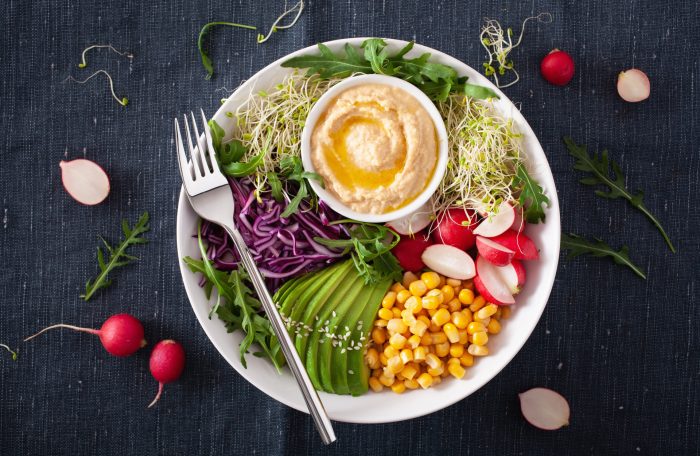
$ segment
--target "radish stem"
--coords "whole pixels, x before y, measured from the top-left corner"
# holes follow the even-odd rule
[[[64,80],[64,82],[70,80],[80,84],[84,84],[86,83],[95,76],[101,73],[105,75],[109,81],[109,85],[112,97],[122,106],[128,106],[129,100],[125,97],[120,99],[116,94],[114,90],[114,86],[113,81],[111,75],[107,71],[103,70],[99,70],[94,73],[85,79],[81,81],[74,78],[70,76]]]
[[[163,389],[164,384],[161,382],[159,382],[159,385],[157,393],[155,397],[151,403],[146,407],[149,408],[150,408],[157,403],[161,396]]]
[[[71,329],[77,331],[84,332],[99,336],[100,332],[101,331],[89,328],[84,328],[71,325],[63,324],[57,324],[45,328],[33,335],[23,340],[26,342],[51,329],[60,328],[64,328]]]

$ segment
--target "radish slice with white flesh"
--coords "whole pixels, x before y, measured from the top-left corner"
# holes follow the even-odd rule
[[[386,223],[387,226],[402,235],[412,235],[419,232],[428,226],[434,218],[434,214],[432,210],[432,202],[430,201],[414,212],[397,220],[391,221]]]
[[[526,276],[524,267],[521,261],[513,260],[510,264],[503,266],[497,266],[496,269],[501,278],[510,291],[513,295],[518,294],[525,283]]]
[[[488,261],[497,266],[504,266],[509,265],[514,256],[515,252],[500,244],[495,242],[491,239],[480,236],[477,236],[476,241],[476,246],[480,256],[484,257]]]
[[[532,425],[543,430],[557,430],[564,426],[569,425],[570,413],[570,408],[568,403],[565,398],[558,393],[549,389],[537,387],[519,394],[520,404],[522,413],[526,420]]]
[[[628,102],[639,102],[648,98],[650,94],[650,82],[646,74],[640,70],[634,68],[629,70],[620,72],[617,82],[617,89],[619,94],[622,99]]]
[[[100,166],[90,160],[82,159],[77,159],[70,161],[61,161],[59,165],[61,169],[63,186],[70,196],[80,203],[86,205],[96,205],[103,201],[108,195],[110,191],[110,184],[108,176]]]
[[[499,235],[506,231],[513,225],[515,218],[515,210],[509,203],[503,202],[499,207],[497,212],[484,220],[472,231],[477,235],[487,237],[494,237]]]
[[[453,279],[464,280],[473,278],[476,274],[475,264],[472,258],[465,252],[455,247],[444,244],[435,244],[426,248],[421,257],[422,260],[428,268],[438,273]]]
[[[511,291],[502,276],[497,266],[492,264],[480,255],[476,259],[476,276],[474,282],[475,286],[479,292],[489,302],[499,305],[507,305],[514,304],[515,300]]]

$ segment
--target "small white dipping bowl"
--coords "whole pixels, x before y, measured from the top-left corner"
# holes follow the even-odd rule
[[[447,132],[441,116],[433,102],[419,89],[413,85],[401,79],[384,75],[361,75],[348,78],[334,86],[321,96],[311,110],[306,120],[301,140],[301,156],[304,169],[310,172],[316,172],[311,159],[311,136],[320,117],[326,110],[329,104],[344,91],[355,86],[367,84],[377,84],[400,88],[415,98],[429,114],[434,125],[437,137],[438,153],[436,168],[426,188],[414,199],[408,204],[396,210],[380,214],[364,213],[355,211],[346,205],[330,192],[325,190],[316,180],[309,181],[316,194],[336,212],[348,218],[364,222],[381,223],[400,219],[416,211],[427,202],[437,189],[446,171],[448,152]]]

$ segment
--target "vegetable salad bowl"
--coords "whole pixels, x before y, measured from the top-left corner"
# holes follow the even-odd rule
[[[319,393],[331,418],[338,421],[357,423],[378,423],[399,421],[425,415],[447,407],[472,394],[498,374],[520,350],[534,330],[545,307],[553,285],[559,257],[560,229],[559,206],[553,177],[543,150],[530,126],[510,100],[484,77],[475,70],[453,57],[425,46],[416,45],[407,57],[414,57],[427,52],[431,54],[431,61],[451,66],[462,76],[469,76],[469,82],[488,87],[501,97],[493,102],[498,114],[513,119],[514,128],[522,134],[522,144],[530,174],[540,182],[550,200],[550,205],[546,209],[546,223],[526,226],[525,232],[540,248],[540,260],[527,262],[527,282],[516,300],[511,317],[504,321],[502,331],[489,342],[490,355],[476,360],[463,379],[459,380],[451,378],[430,389],[409,391],[400,395],[388,390],[378,393],[370,392],[358,397]],[[239,345],[243,337],[240,331],[228,333],[222,321],[209,315],[215,299],[207,300],[204,290],[199,286],[199,276],[192,273],[181,259],[187,256],[200,258],[197,240],[192,235],[196,233],[198,220],[190,207],[185,194],[181,190],[177,218],[177,241],[178,259],[186,292],[196,317],[214,346],[234,369],[244,378],[269,396],[295,409],[306,412],[304,402],[291,373],[285,368],[281,375],[267,359],[255,357],[250,352],[246,357],[247,369],[240,362]],[[318,52],[315,45],[288,55],[272,63],[244,82],[220,107],[213,118],[226,132],[228,138],[235,127],[235,121],[226,115],[246,101],[250,94],[273,87],[295,70],[281,67],[281,63],[295,56]],[[337,53],[347,43],[358,48],[365,38],[351,38],[324,43]],[[395,52],[407,44],[399,40],[386,40],[390,51]]]

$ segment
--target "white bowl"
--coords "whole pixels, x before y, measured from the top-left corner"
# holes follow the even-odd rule
[[[461,76],[469,76],[470,82],[489,87],[502,97],[494,104],[500,114],[512,118],[515,126],[521,133],[529,171],[545,189],[552,203],[546,211],[547,220],[545,224],[527,225],[526,232],[540,248],[540,260],[526,264],[528,279],[523,290],[517,297],[511,317],[503,322],[503,331],[489,341],[490,355],[477,360],[463,380],[447,379],[436,387],[425,390],[409,391],[401,395],[388,391],[377,393],[370,392],[360,397],[343,396],[321,393],[321,398],[331,418],[338,421],[360,423],[394,422],[428,414],[447,407],[472,394],[498,374],[520,350],[536,326],[545,307],[553,285],[559,257],[560,225],[558,201],[553,177],[545,155],[534,133],[517,108],[492,84],[475,70],[453,57],[425,46],[416,45],[407,57],[412,58],[427,52],[432,54],[431,61],[453,66]],[[185,256],[199,257],[197,242],[192,236],[196,231],[197,218],[188,203],[184,192],[181,192],[178,206],[177,225],[177,250],[184,286],[197,319],[217,350],[242,377],[271,397],[300,411],[307,411],[303,399],[290,373],[285,369],[281,376],[268,361],[249,354],[247,358],[247,369],[242,366],[239,357],[239,344],[243,337],[240,332],[228,333],[220,320],[207,318],[214,300],[208,301],[198,283],[199,277],[189,271],[181,258]],[[293,56],[319,52],[315,45],[288,55],[270,64],[242,84],[217,111],[214,118],[230,136],[235,127],[234,120],[226,116],[226,112],[234,111],[251,93],[272,88],[293,70],[281,68],[281,63]],[[358,48],[364,38],[338,40],[326,43],[333,52],[341,52],[346,42]],[[387,40],[390,52],[395,52],[407,43],[397,40]]]
[[[357,212],[338,199],[335,195],[328,191],[315,180],[309,181],[315,193],[335,211],[348,218],[365,222],[379,223],[393,221],[412,214],[427,202],[439,186],[446,170],[448,155],[447,134],[443,120],[435,105],[426,94],[415,86],[399,78],[383,75],[370,74],[351,77],[335,85],[322,95],[310,111],[307,117],[301,139],[301,156],[304,169],[311,172],[316,172],[311,159],[311,136],[318,120],[330,104],[344,91],[356,86],[366,84],[380,84],[398,88],[403,90],[416,99],[427,111],[434,125],[438,143],[438,155],[435,170],[428,184],[422,192],[408,204],[396,210],[379,214]]]

